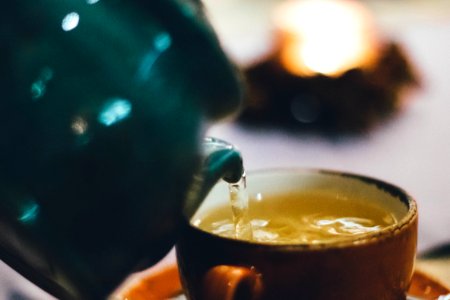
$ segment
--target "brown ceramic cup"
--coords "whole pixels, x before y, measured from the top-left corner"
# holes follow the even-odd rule
[[[344,241],[318,244],[291,244],[287,245],[265,244],[221,237],[202,230],[189,224],[190,216],[186,216],[184,230],[176,247],[182,284],[188,299],[367,299],[380,300],[405,299],[413,272],[417,239],[417,209],[415,201],[403,190],[386,182],[358,175],[323,170],[281,169],[251,173],[247,179],[250,198],[267,194],[274,195],[301,190],[325,190],[350,199],[354,197],[378,204],[387,209],[397,218],[397,223],[376,231]],[[219,183],[212,190],[196,213],[195,217],[206,213],[215,207],[221,207],[228,202],[228,188],[226,183]]]

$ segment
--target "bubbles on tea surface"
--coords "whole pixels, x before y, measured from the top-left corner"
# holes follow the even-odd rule
[[[263,228],[270,224],[268,220],[258,219],[254,219],[256,220],[251,220],[251,222],[253,230],[253,238],[255,241],[266,242],[270,242],[275,240],[279,238],[279,234],[275,232],[271,232],[267,230],[263,230],[265,229]]]
[[[311,242],[311,230],[307,224],[303,223],[301,219],[289,218],[291,217],[276,216],[278,217],[270,220],[252,220],[254,237],[253,241],[267,243],[286,244],[307,243]]]
[[[259,228],[261,228],[266,226],[270,223],[269,222],[268,220],[258,219],[253,219],[255,220],[251,220],[252,227]]]
[[[358,217],[337,217],[316,214],[312,215],[307,215],[297,219],[289,217],[279,217],[271,220],[259,219],[253,219],[249,221],[251,232],[251,237],[246,231],[242,232],[237,232],[235,228],[235,223],[230,219],[225,219],[211,223],[211,232],[218,235],[230,238],[236,238],[244,240],[250,240],[256,242],[278,244],[309,244],[330,243],[380,230],[384,227],[370,219]]]
[[[248,196],[245,190],[245,181],[229,185],[230,206],[220,207],[193,221],[194,225],[206,231],[225,237],[271,244],[315,244],[332,243],[349,240],[363,236],[395,224],[397,220],[392,213],[380,206],[360,199],[354,199],[350,201],[325,193],[309,193],[289,194],[273,197],[258,195],[252,197],[251,208],[248,207]]]
[[[384,227],[371,219],[359,217],[346,217],[326,216],[318,214],[307,215],[297,219],[288,217],[278,217],[274,220],[252,220],[251,223],[253,227],[253,240],[259,242],[267,242],[281,244],[307,244],[327,243],[345,239],[348,237],[353,237],[380,230]]]
[[[229,220],[220,220],[222,221],[215,222],[211,224],[212,228],[212,233],[219,235],[230,237],[234,237],[235,233],[235,225]]]
[[[255,219],[250,221],[250,225],[252,236],[248,237],[237,236],[237,233],[235,229],[235,223],[229,219],[225,219],[220,221],[214,222],[211,225],[211,232],[218,235],[231,238],[236,238],[248,240],[261,241],[259,242],[276,240],[280,236],[276,233],[269,232],[262,229],[270,222],[266,220]]]
[[[324,218],[317,220],[312,224],[317,226],[321,229],[332,235],[349,235],[362,234],[380,230],[382,226],[374,224],[373,220],[363,218],[349,217],[345,217],[333,219]]]
[[[345,235],[350,235],[366,233],[382,229],[380,225],[376,225],[374,221],[366,218],[350,217],[334,218],[329,216],[327,217],[321,217],[316,219],[310,220],[311,225],[319,229],[323,230],[332,235],[336,235],[340,234]]]

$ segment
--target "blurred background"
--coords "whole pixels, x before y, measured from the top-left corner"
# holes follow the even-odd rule
[[[447,169],[450,165],[450,1],[441,0],[353,1],[297,1],[304,5],[278,0],[206,0],[205,4],[212,23],[231,58],[243,70],[247,85],[247,101],[242,114],[236,119],[226,121],[211,128],[209,134],[233,142],[242,152],[247,170],[276,167],[306,167],[336,169],[373,176],[399,185],[417,199],[420,211],[419,250],[424,251],[442,243],[450,243],[450,175]],[[322,54],[316,59],[326,61],[336,55],[338,62],[348,59],[339,55],[339,51],[371,56],[372,63],[350,61],[348,69],[343,68],[336,73],[311,69],[299,74],[292,73],[282,62],[280,52],[292,42],[286,35],[289,26],[298,28],[287,34],[299,36],[300,43],[307,43],[309,34],[318,39],[316,52]],[[270,83],[278,84],[281,79],[293,80],[294,84],[282,85],[278,91],[271,90]],[[298,24],[284,24],[280,19],[292,18],[296,13]],[[358,79],[343,80],[356,70],[363,74]],[[352,42],[356,48],[359,41],[364,47],[357,51],[347,47]],[[272,74],[260,67],[271,63]],[[328,98],[338,98],[342,103],[327,103]],[[334,118],[332,122],[322,119],[321,114]],[[293,90],[288,95],[279,91],[284,88]],[[398,53],[386,53],[394,45]],[[339,25],[348,21],[350,29]],[[257,105],[269,107],[266,112]],[[364,28],[355,31],[355,24]],[[321,44],[320,35],[327,41]],[[302,56],[301,49],[296,55]]]
[[[372,0],[358,1],[330,0],[293,1],[271,0],[203,0],[206,10],[224,48],[236,66],[242,70],[246,101],[239,115],[212,126],[207,134],[228,141],[238,147],[243,154],[245,166],[248,171],[266,168],[295,167],[325,168],[362,174],[388,181],[405,189],[417,200],[419,207],[419,254],[426,253],[450,244],[450,0]],[[0,262],[0,286],[18,285],[17,299],[46,299],[44,295]],[[449,266],[429,264],[425,266],[450,280]],[[0,290],[0,299],[14,299],[9,297]],[[175,260],[172,253],[168,261]]]

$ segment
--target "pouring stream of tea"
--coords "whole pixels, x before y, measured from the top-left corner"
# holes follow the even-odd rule
[[[253,232],[251,223],[248,217],[248,212],[249,198],[248,193],[246,187],[246,176],[244,172],[239,181],[232,183],[228,183],[229,191],[231,208],[232,212],[232,216],[234,227],[234,237],[238,239],[253,240]]]

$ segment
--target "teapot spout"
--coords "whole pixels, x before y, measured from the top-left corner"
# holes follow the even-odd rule
[[[204,175],[212,180],[211,184],[215,184],[220,178],[230,183],[238,182],[244,173],[243,161],[240,152],[231,144],[225,141],[216,138],[208,137],[204,139],[203,146],[205,157],[202,171]]]
[[[216,138],[208,137],[204,139],[203,146],[203,154],[204,156],[203,163],[199,172],[194,175],[192,184],[187,196],[184,208],[185,217],[189,219],[191,218],[206,196],[215,184],[222,179],[230,183],[238,182],[244,174],[244,168],[241,153],[231,144],[225,141]]]

